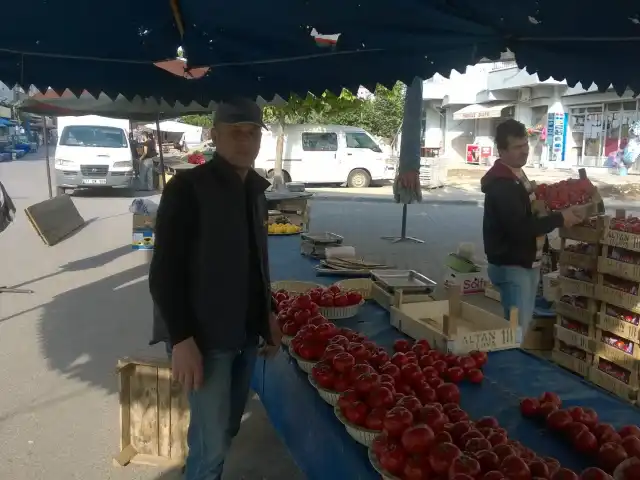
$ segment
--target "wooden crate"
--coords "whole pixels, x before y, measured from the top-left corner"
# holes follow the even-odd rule
[[[569,228],[561,227],[559,230],[559,234],[560,238],[568,239],[578,241],[595,244],[600,243],[603,237],[605,228],[605,218],[601,216],[596,218],[592,221],[594,225],[579,225]]]
[[[559,324],[556,324],[554,328],[555,330],[554,334],[556,339],[570,346],[578,348],[592,354],[595,352],[595,326],[589,333],[593,333],[593,337],[591,336],[583,335],[577,332],[565,328]]]
[[[555,310],[557,314],[567,318],[585,323],[594,323],[598,312],[598,302],[592,298],[587,298],[587,308],[582,308],[560,300],[554,304]]]
[[[371,298],[383,308],[389,312],[392,306],[397,308],[402,304],[407,303],[426,302],[433,301],[433,297],[426,293],[417,293],[403,292],[402,290],[396,289],[393,294],[387,291],[385,288],[375,281],[373,281],[371,288]]]
[[[633,346],[632,352],[627,353],[619,349],[608,344],[603,341],[603,336],[608,332],[597,327],[596,332],[596,341],[594,353],[601,357],[622,367],[631,372],[637,376],[640,371],[640,347],[637,343],[631,342]]]
[[[593,364],[589,371],[588,379],[593,383],[623,399],[627,401],[635,403],[638,398],[638,392],[639,388],[637,376],[631,375],[629,383],[626,383],[607,373],[598,368],[599,360],[599,356],[595,354]]]
[[[556,338],[554,348],[552,351],[551,358],[553,362],[583,377],[587,377],[593,362],[593,355],[585,351],[585,359],[583,360],[563,351],[562,350],[562,342]]]
[[[573,266],[587,270],[594,271],[596,270],[598,262],[598,248],[594,244],[592,254],[580,253],[569,250],[570,246],[566,238],[561,238],[561,246],[559,258],[559,264],[567,266]]]
[[[604,233],[602,243],[613,247],[617,247],[633,251],[640,252],[640,235],[628,232],[624,232],[611,229],[611,221],[617,218],[625,218],[626,214],[624,209],[620,209],[615,212],[615,217],[609,216],[605,217]]]
[[[590,282],[574,279],[567,276],[568,266],[562,265],[560,267],[560,276],[558,277],[560,286],[560,295],[571,295],[582,296],[591,298],[595,298],[595,293],[596,279],[595,274],[592,282]]]
[[[640,264],[634,264],[616,260],[609,258],[609,254],[612,248],[616,248],[609,245],[602,245],[602,254],[598,259],[598,273],[607,274],[620,278],[636,282],[640,282]]]
[[[595,289],[595,295],[598,300],[629,310],[636,313],[640,313],[640,296],[627,293],[617,289],[609,287],[604,285],[604,281],[603,274],[598,274],[598,283]]]
[[[400,330],[415,339],[427,339],[432,346],[442,351],[462,354],[473,350],[490,351],[518,348],[522,340],[522,331],[518,324],[517,308],[512,308],[509,322],[499,316],[462,301],[459,288],[447,288],[448,300],[401,304],[398,308],[391,306],[391,322]]]
[[[178,466],[183,465],[187,450],[186,436],[189,423],[189,409],[187,399],[179,384],[172,381],[170,363],[165,359],[124,358],[119,360],[117,366],[120,390],[120,453],[113,458],[116,465],[124,466],[130,463],[157,466]]]
[[[637,343],[640,343],[640,327],[610,315],[607,312],[607,304],[603,302],[599,313],[596,318],[596,326],[600,328]]]

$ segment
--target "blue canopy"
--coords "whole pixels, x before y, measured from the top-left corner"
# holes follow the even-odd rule
[[[79,94],[84,88],[94,95],[103,92],[114,98],[120,93],[129,99],[136,95],[204,104],[233,95],[272,98],[275,94],[336,92],[345,87],[355,91],[358,86],[390,85],[398,79],[410,84],[415,76],[426,78],[436,73],[447,75],[453,69],[461,70],[485,57],[496,58],[506,49],[513,51],[520,66],[545,78],[567,79],[569,84],[594,82],[604,89],[613,84],[619,93],[627,87],[640,92],[640,62],[635,61],[640,44],[640,1],[614,0],[605,4],[599,1],[537,0],[296,0],[249,1],[207,0],[113,0],[109,2],[23,0],[0,30],[0,80],[10,84],[33,85],[44,91],[49,86],[61,93],[66,87]],[[198,80],[188,80],[156,67],[153,63],[175,57],[178,46],[182,46],[191,66],[210,66],[209,74]]]

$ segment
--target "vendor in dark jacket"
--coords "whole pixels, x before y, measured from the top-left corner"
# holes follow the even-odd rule
[[[500,292],[505,318],[509,318],[511,307],[517,307],[520,326],[525,334],[533,315],[540,274],[540,262],[546,234],[562,226],[569,227],[584,221],[584,209],[577,207],[539,217],[532,209],[532,202],[535,198],[532,186],[522,168],[527,162],[529,151],[528,138],[525,125],[511,118],[497,126],[495,140],[500,157],[481,180],[481,188],[485,195],[483,225],[483,240],[488,262],[488,274],[492,283]]]
[[[172,361],[173,378],[181,383],[188,392],[191,416],[187,439],[189,448],[185,472],[185,480],[221,480],[224,461],[232,440],[238,432],[261,339],[269,344],[262,348],[264,353],[276,353],[281,337],[274,315],[270,289],[266,225],[268,212],[264,192],[269,183],[251,169],[260,147],[263,124],[261,109],[251,100],[240,99],[219,104],[216,113],[213,132],[218,150],[211,161],[177,175],[167,184],[162,196],[156,219],[155,248],[149,275],[150,292],[155,305],[153,343],[167,342]]]

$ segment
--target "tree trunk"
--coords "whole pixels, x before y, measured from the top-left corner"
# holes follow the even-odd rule
[[[286,119],[283,113],[279,118],[279,128],[280,130],[277,138],[276,149],[276,155],[273,176],[273,190],[286,190],[283,173],[283,157],[285,129],[285,123]]]

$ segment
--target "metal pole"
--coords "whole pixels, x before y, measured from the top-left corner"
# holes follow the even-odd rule
[[[161,172],[162,182],[162,189],[166,184],[165,170],[164,161],[162,147],[162,143],[160,127],[160,115],[158,114],[156,121],[156,125],[158,141],[159,164]]]
[[[51,175],[50,163],[48,142],[48,138],[47,123],[46,116],[42,116],[43,126],[43,132],[45,152],[46,171],[47,175],[48,187],[49,199],[53,198],[52,180]]]

